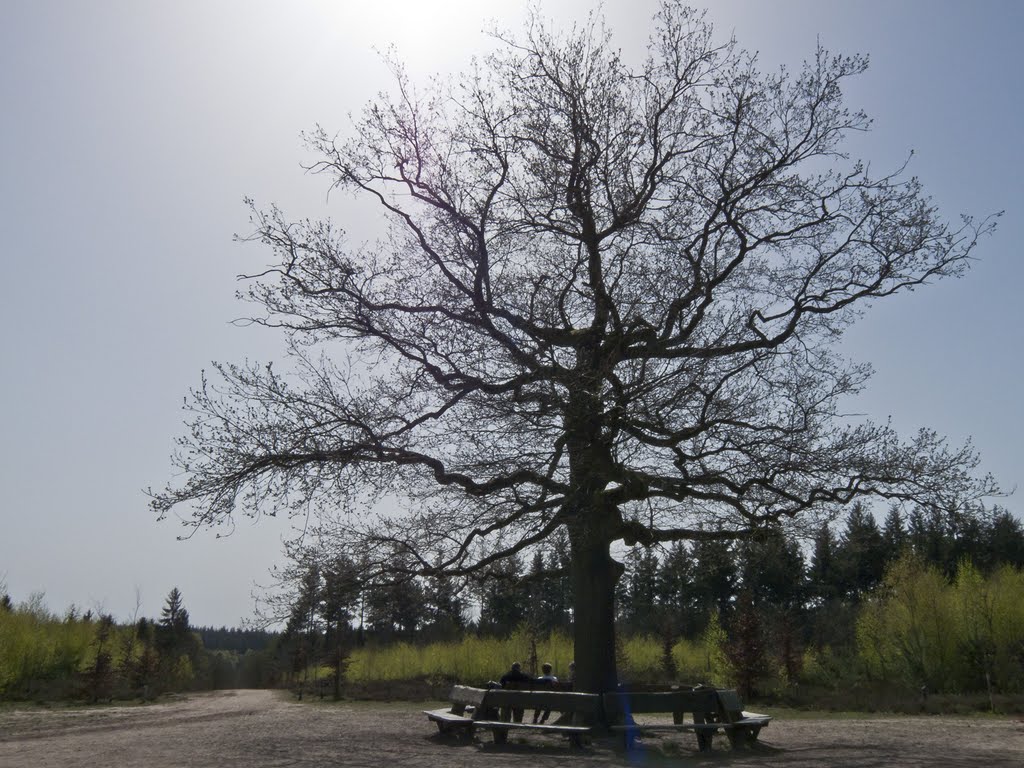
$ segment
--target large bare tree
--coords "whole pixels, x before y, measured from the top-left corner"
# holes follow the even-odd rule
[[[278,209],[254,210],[257,237],[273,249],[275,262],[248,282],[257,322],[284,331],[291,345],[285,372],[258,365],[219,365],[192,395],[190,429],[176,458],[182,477],[152,499],[159,514],[186,502],[194,525],[214,525],[236,514],[319,509],[331,512],[333,541],[372,568],[468,575],[544,542],[563,527],[570,540],[578,685],[598,692],[616,685],[613,594],[621,569],[612,547],[735,536],[790,520],[808,519],[868,496],[948,505],[993,491],[969,446],[954,449],[929,430],[903,440],[890,427],[842,417],[841,404],[864,386],[870,370],[835,353],[843,331],[870,303],[964,271],[971,249],[994,221],[945,223],[913,177],[875,174],[843,153],[844,136],[869,128],[868,117],[843,105],[842,83],[865,70],[865,59],[818,52],[797,72],[764,73],[733,41],[717,43],[703,16],[668,0],[656,18],[646,60],[633,67],[621,59],[599,17],[569,33],[556,33],[535,17],[520,35],[497,34],[497,51],[460,78],[419,91],[399,66],[394,96],[369,104],[345,141],[318,130],[309,138],[332,185],[374,201],[390,226],[382,241],[352,245],[329,221],[289,221]]]

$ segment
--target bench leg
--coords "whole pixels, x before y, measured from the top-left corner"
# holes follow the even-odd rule
[[[698,748],[700,752],[711,752],[713,748],[713,732],[709,731],[697,731],[696,736],[697,736]]]
[[[493,741],[495,744],[502,745],[507,743],[508,737],[508,731],[504,729],[496,729],[492,731],[493,735]]]
[[[760,726],[751,726],[749,727],[737,727],[728,731],[728,735],[731,747],[735,749],[745,748],[753,746],[757,739],[760,731]]]

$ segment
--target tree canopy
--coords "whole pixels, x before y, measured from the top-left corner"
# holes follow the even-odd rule
[[[869,304],[963,272],[978,238],[994,229],[994,219],[947,224],[916,180],[899,168],[879,175],[843,151],[847,134],[868,129],[869,117],[844,105],[842,85],[865,70],[867,59],[819,50],[795,72],[766,72],[732,40],[719,42],[702,14],[667,0],[655,18],[646,59],[634,65],[620,56],[599,16],[564,34],[535,15],[521,34],[496,33],[497,50],[460,76],[422,89],[396,65],[396,91],[368,105],[345,138],[317,129],[308,142],[321,159],[314,167],[333,187],[376,202],[389,229],[377,243],[352,243],[329,221],[292,221],[278,208],[253,209],[255,237],[271,249],[276,260],[248,283],[257,323],[282,331],[290,341],[286,370],[259,364],[218,364],[188,400],[192,418],[175,460],[184,479],[152,497],[158,514],[189,502],[194,525],[212,525],[242,514],[320,509],[329,540],[371,570],[466,576],[531,550],[564,529],[570,542],[578,683],[588,691],[615,685],[613,600],[621,569],[609,547],[723,539],[791,520],[818,521],[853,501],[876,498],[952,507],[994,491],[992,479],[974,476],[978,461],[970,446],[952,447],[930,430],[903,440],[889,425],[842,417],[841,402],[863,388],[871,371],[835,351],[843,332]],[[384,497],[391,509],[369,512]]]

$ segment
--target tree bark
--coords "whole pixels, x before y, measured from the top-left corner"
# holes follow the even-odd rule
[[[575,691],[599,693],[616,690],[618,684],[615,649],[615,587],[624,569],[622,564],[611,558],[608,541],[586,525],[570,526],[569,532],[572,555],[571,570],[575,610],[574,617]]]

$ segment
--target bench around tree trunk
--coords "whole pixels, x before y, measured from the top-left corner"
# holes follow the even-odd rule
[[[549,690],[488,690],[455,685],[450,693],[451,707],[447,709],[423,711],[435,723],[441,733],[471,736],[476,729],[486,729],[492,731],[494,742],[499,744],[506,743],[510,731],[517,731],[552,734],[567,736],[574,746],[581,746],[584,738],[592,732],[592,725],[600,714],[601,699],[598,695]],[[523,712],[529,709],[560,712],[561,716],[555,724],[522,723]]]
[[[744,712],[735,691],[700,688],[686,691],[638,692],[609,693],[604,695],[604,709],[612,731],[621,733],[626,748],[630,747],[638,735],[644,732],[669,731],[690,731],[696,734],[699,751],[706,752],[712,750],[714,734],[720,730],[726,733],[734,748],[754,743],[760,731],[770,720],[770,716]],[[635,716],[645,714],[672,714],[673,724],[636,722]],[[688,713],[693,717],[691,722],[685,721]]]

